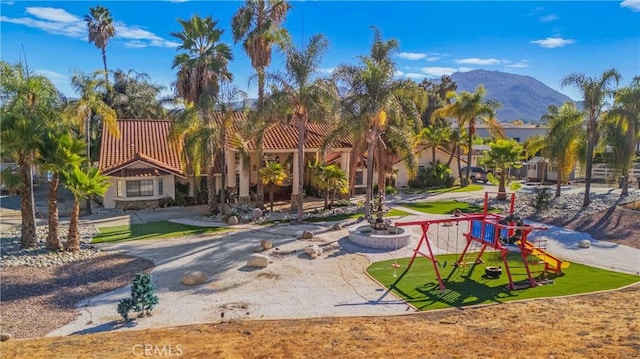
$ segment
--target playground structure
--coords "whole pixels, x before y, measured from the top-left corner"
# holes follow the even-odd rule
[[[510,251],[507,245],[512,244],[518,247],[527,277],[527,286],[534,287],[543,284],[545,280],[538,280],[536,274],[550,273],[561,274],[563,269],[568,267],[569,263],[547,252],[541,244],[531,242],[528,238],[533,231],[546,231],[547,227],[536,227],[526,224],[518,217],[514,215],[515,199],[515,194],[497,193],[499,195],[510,196],[509,216],[489,213],[489,196],[490,192],[486,192],[484,198],[484,207],[482,213],[463,214],[458,211],[453,218],[394,223],[397,227],[410,226],[420,226],[422,231],[421,237],[406,270],[410,269],[417,255],[425,257],[432,263],[440,288],[444,292],[446,288],[440,273],[438,264],[428,235],[430,225],[459,226],[464,223],[468,223],[468,231],[463,234],[466,243],[458,259],[454,265],[458,267],[465,266],[469,264],[473,266],[483,262],[482,257],[487,248],[493,248],[500,256],[509,281],[508,289],[513,290],[520,288],[514,282],[507,258]],[[466,255],[473,243],[480,245],[480,249],[474,261],[469,263],[465,262]],[[538,259],[536,263],[530,263],[526,258],[531,255]],[[544,265],[542,270],[534,271],[532,265]],[[427,252],[422,248],[426,247]]]

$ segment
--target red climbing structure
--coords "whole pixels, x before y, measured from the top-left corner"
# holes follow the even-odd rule
[[[489,192],[485,192],[483,213],[461,214],[457,217],[433,220],[406,222],[396,222],[395,226],[411,226],[416,225],[421,227],[422,233],[421,237],[406,270],[408,271],[417,256],[421,255],[431,261],[442,292],[446,290],[428,236],[428,230],[431,225],[468,223],[468,232],[463,234],[466,241],[465,246],[455,266],[464,266],[470,263],[463,262],[472,243],[476,242],[481,245],[478,255],[471,265],[482,263],[482,256],[487,248],[491,248],[500,254],[509,282],[508,286],[511,291],[516,288],[508,262],[507,256],[510,251],[506,243],[518,245],[526,273],[529,287],[539,286],[536,276],[527,259],[529,255],[536,256],[545,265],[543,272],[561,273],[562,269],[568,267],[569,263],[554,256],[527,240],[528,235],[534,230],[547,230],[547,227],[535,227],[524,224],[522,220],[514,215],[515,194],[498,193],[498,195],[510,196],[510,202],[509,215],[505,216],[489,213]]]

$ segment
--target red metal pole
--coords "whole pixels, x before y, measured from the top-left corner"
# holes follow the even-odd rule
[[[515,192],[511,194],[511,199],[510,214],[513,214],[515,210]]]
[[[505,266],[505,270],[507,274],[509,282],[509,287],[510,291],[515,289],[515,284],[514,286],[513,280],[508,263],[507,254],[508,256],[508,249],[504,248],[503,248],[501,252],[502,257],[504,266]]]
[[[439,285],[443,293],[447,290],[446,289],[442,279],[440,275],[436,259],[433,253],[429,242],[426,235],[428,228],[429,224],[427,223],[422,226],[425,239],[425,241],[427,244],[429,253],[431,257],[431,261],[434,268],[435,273],[439,283]]]

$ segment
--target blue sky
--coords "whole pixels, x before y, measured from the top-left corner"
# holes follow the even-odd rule
[[[579,99],[578,93],[572,88],[561,89],[559,84],[562,77],[573,72],[594,76],[609,68],[616,68],[624,77],[622,84],[627,84],[633,76],[640,75],[640,0],[619,1],[570,1],[566,2],[500,1],[495,2],[477,1],[419,1],[397,2],[369,1],[295,1],[284,25],[298,45],[313,34],[323,33],[331,44],[322,64],[322,71],[328,74],[337,64],[357,62],[356,56],[368,54],[373,36],[370,26],[375,25],[381,30],[384,38],[397,38],[400,43],[400,52],[396,57],[398,76],[411,78],[418,82],[425,78],[436,78],[443,74],[474,69],[496,70],[531,76],[575,99]],[[187,19],[195,14],[214,17],[225,31],[223,41],[233,45],[230,28],[231,18],[243,2],[231,1],[104,1],[95,2],[73,1],[1,1],[0,27],[0,59],[14,63],[25,54],[30,68],[49,77],[67,96],[74,97],[68,78],[74,69],[89,72],[103,68],[100,51],[87,41],[86,26],[82,19],[89,9],[98,4],[109,8],[116,23],[116,36],[106,48],[109,69],[135,70],[149,74],[154,82],[169,88],[175,77],[171,64],[178,45],[170,33],[182,30],[176,19]],[[236,85],[254,97],[257,92],[254,84],[248,86],[248,79],[254,70],[239,44],[233,47],[235,60],[228,67],[234,73]],[[282,68],[282,54],[275,53],[270,71]]]

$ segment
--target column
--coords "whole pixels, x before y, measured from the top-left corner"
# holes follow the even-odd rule
[[[349,152],[341,152],[340,162],[340,166],[342,170],[346,172],[348,177],[349,166],[350,154]]]
[[[247,161],[242,157],[240,157],[240,163],[239,167],[240,175],[239,192],[239,196],[238,200],[240,204],[248,204],[250,199],[249,190],[249,178],[250,172],[249,174],[250,168],[243,162]],[[234,178],[235,176],[235,170],[234,172]],[[234,180],[235,182],[235,177]]]
[[[298,182],[299,178],[298,167],[298,154],[297,150],[293,153],[292,176],[292,184],[291,207],[291,211],[297,210],[297,203],[299,194],[298,189]]]
[[[230,151],[226,151],[225,156],[226,154],[227,177],[227,186],[231,192],[235,192],[236,185],[236,175],[235,177],[236,169],[235,156],[236,152]]]

